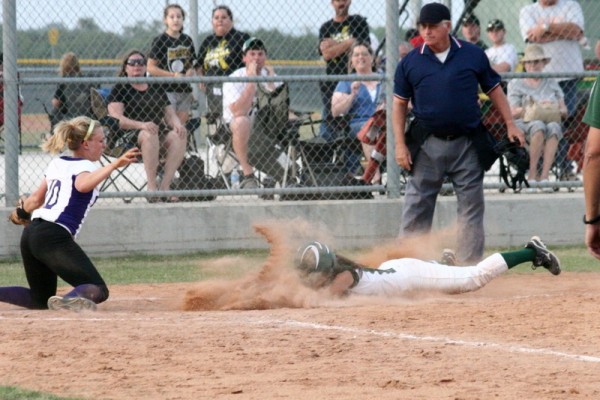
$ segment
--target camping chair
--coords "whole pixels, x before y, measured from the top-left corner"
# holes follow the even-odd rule
[[[297,138],[299,125],[293,122],[289,122],[289,87],[284,83],[271,92],[265,90],[262,85],[258,85],[257,94],[257,109],[248,146],[248,155],[249,161],[255,168],[263,185],[267,187],[274,185],[274,181],[284,185],[288,176],[286,172],[291,165],[286,150]],[[216,96],[210,89],[207,93],[208,112],[205,116],[209,129],[206,137],[208,148],[209,158],[215,161],[218,170],[218,174],[226,187],[230,189],[229,174],[234,168],[238,168],[239,163],[232,147],[232,134],[228,126],[222,119],[222,110],[218,110],[218,104],[222,104],[220,96]]]
[[[207,133],[206,137],[207,149],[207,174],[211,176],[211,164],[216,165],[217,171],[216,175],[223,183],[223,187],[230,189],[231,187],[229,177],[231,171],[239,166],[239,163],[232,147],[232,135],[227,124],[222,120],[222,83],[207,84],[206,93],[207,111],[204,116],[207,126]]]
[[[110,91],[105,90],[102,92],[96,88],[90,88],[90,97],[92,108],[94,115],[104,127],[107,140],[107,146],[100,160],[101,164],[111,163],[114,158],[121,156],[124,152],[133,147],[137,146],[137,131],[127,131],[120,129],[118,119],[108,115],[106,100]],[[100,192],[108,190],[112,187],[116,192],[125,191],[140,191],[144,190],[147,184],[142,164],[131,164],[116,171],[104,181],[100,188]],[[186,128],[190,134],[200,126],[200,118],[192,118],[186,122]],[[161,175],[161,166],[160,164],[158,174]],[[135,169],[136,173],[131,173],[130,169]],[[125,199],[129,203],[132,199]]]
[[[136,146],[137,139],[135,131],[124,131],[119,128],[119,120],[108,115],[107,104],[107,97],[111,90],[101,90],[93,87],[89,89],[91,106],[92,111],[96,119],[100,121],[105,131],[107,146],[99,161],[102,166],[109,163],[120,156],[129,149]],[[106,191],[112,188],[117,192],[124,191],[142,191],[146,186],[146,182],[145,178],[139,179],[144,176],[143,170],[134,175],[129,170],[133,164],[131,164],[123,168],[117,170],[106,179],[100,187],[100,191]],[[123,200],[128,203],[133,199],[128,198]]]
[[[51,126],[51,132],[58,122],[80,116],[86,116],[90,117],[94,116],[91,100],[93,85],[89,83],[74,83],[63,85],[63,101],[60,108],[51,110],[49,114]]]
[[[499,160],[500,165],[499,176],[499,180],[504,183],[515,192],[520,192],[523,185],[529,188],[529,184],[525,178],[526,173],[529,169],[529,165],[524,166],[522,156],[513,156],[511,152],[501,153]],[[505,126],[501,115],[498,110],[494,107],[488,97],[479,95],[483,102],[482,111],[483,116],[482,123],[494,137],[494,138],[500,142],[506,138],[507,134]],[[559,181],[561,175],[556,158],[550,170],[550,174],[555,177],[555,181]],[[543,160],[541,156],[537,167],[541,170]],[[560,188],[556,186],[552,189],[557,192]],[[570,136],[568,131],[564,133],[565,137]],[[529,160],[528,149],[527,150],[527,160]],[[504,188],[499,190],[504,193]],[[558,156],[558,151],[556,157]]]

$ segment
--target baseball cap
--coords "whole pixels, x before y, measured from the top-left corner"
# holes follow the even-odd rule
[[[474,24],[478,26],[480,26],[480,22],[478,18],[473,14],[468,14],[470,15],[466,15],[462,20],[462,24],[465,25],[469,25]]]
[[[264,50],[266,53],[266,49],[264,44],[262,40],[255,38],[257,37],[252,37],[247,40],[244,43],[242,48],[242,52],[245,54],[248,50]]]
[[[438,3],[430,3],[425,5],[421,8],[418,20],[418,24],[437,24],[445,20],[451,20],[450,11],[444,4]]]
[[[492,31],[503,30],[505,29],[504,25],[502,21],[498,19],[494,19],[489,21],[487,27],[487,31]]]

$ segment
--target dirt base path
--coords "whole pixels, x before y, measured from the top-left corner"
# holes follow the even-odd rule
[[[331,399],[491,399],[600,399],[600,274],[566,272],[556,278],[544,271],[503,275],[478,292],[454,296],[431,295],[402,300],[357,297],[322,303],[315,307],[241,311],[179,311],[190,284],[141,285],[111,287],[111,298],[94,313],[28,311],[5,305],[0,306],[0,383],[62,395],[94,399],[229,399]]]

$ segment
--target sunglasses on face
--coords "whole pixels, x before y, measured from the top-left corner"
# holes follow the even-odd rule
[[[131,60],[127,60],[126,64],[130,66],[145,66],[146,64],[146,60],[144,59],[129,59]]]

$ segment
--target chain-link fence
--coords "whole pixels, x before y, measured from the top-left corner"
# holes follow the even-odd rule
[[[218,199],[230,200],[333,198],[369,198],[389,191],[394,197],[401,192],[404,179],[395,162],[385,163],[385,152],[392,133],[373,128],[362,143],[355,136],[377,107],[389,110],[396,55],[419,41],[410,35],[422,2],[397,0],[356,0],[350,4],[350,15],[361,15],[345,25],[326,24],[346,2],[319,0],[299,2],[228,0],[222,9],[215,2],[190,0],[178,2],[185,15],[183,34],[178,41],[160,41],[170,17],[164,17],[166,2],[157,0],[139,2],[53,1],[51,5],[32,1],[3,0],[4,98],[22,100],[22,106],[6,104],[0,172],[0,188],[11,205],[18,194],[34,191],[50,158],[39,150],[40,142],[51,133],[51,121],[82,113],[101,120],[106,127],[108,149],[101,163],[111,162],[119,150],[135,145],[143,147],[142,161],[104,183],[103,196],[147,201],[143,198]],[[587,127],[580,121],[598,64],[593,50],[600,33],[597,22],[600,4],[591,0],[534,2],[523,0],[504,2],[445,0],[452,12],[455,34],[488,47],[489,57],[505,79],[539,86],[538,77],[559,80],[567,111],[559,116],[560,139],[551,171],[549,187],[577,187]],[[249,82],[259,82],[248,143],[231,108],[224,114],[222,102],[235,103]],[[251,36],[263,43],[247,43],[251,50],[266,50],[265,70],[263,77],[227,76],[242,64],[243,45]],[[529,70],[529,63],[521,63],[527,41],[540,42],[549,61],[544,70]],[[372,54],[368,48],[344,49],[339,54],[320,45],[322,37],[339,44],[351,37],[370,43]],[[503,127],[485,95],[481,95],[483,120],[500,137]],[[365,102],[350,104],[355,76],[348,75],[347,60],[354,58],[362,86],[357,96]],[[167,107],[174,92],[179,100],[179,118],[188,132],[184,137]],[[486,176],[486,187],[495,190],[502,187],[499,162]],[[82,74],[70,75],[61,65],[68,69],[68,52],[77,57]],[[372,121],[375,128],[385,128],[385,113],[381,119]],[[375,69],[364,68],[365,59],[374,61]],[[132,48],[141,53],[124,58]],[[510,46],[501,46],[501,34]],[[334,103],[324,105],[322,95]],[[147,139],[157,133],[160,141]],[[148,192],[158,189],[160,197]],[[121,70],[128,76],[117,77]]]

